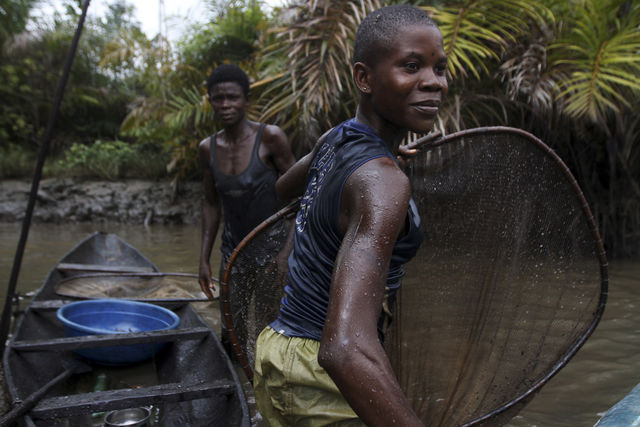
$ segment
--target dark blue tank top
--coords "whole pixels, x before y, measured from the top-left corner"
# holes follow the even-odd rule
[[[214,177],[216,189],[222,203],[224,224],[221,243],[221,249],[224,259],[228,258],[232,251],[250,231],[278,210],[279,204],[275,191],[275,183],[278,177],[277,170],[264,164],[259,157],[259,149],[265,124],[261,124],[257,133],[249,164],[244,171],[236,175],[227,175],[220,172],[216,164],[216,134],[210,138],[210,169]]]
[[[358,167],[375,158],[388,157],[396,161],[395,157],[372,129],[352,119],[336,127],[328,134],[311,163],[307,176],[307,188],[297,215],[293,250],[289,258],[289,271],[280,310],[279,316],[270,326],[283,335],[308,338],[320,340],[326,317],[334,262],[343,239],[339,226],[339,213],[342,190],[347,179]],[[402,265],[410,260],[416,253],[422,240],[422,234],[419,229],[420,221],[415,203],[412,198],[407,215],[409,227],[407,232],[397,240],[393,250],[387,281],[386,299],[382,306],[389,307],[404,275]],[[383,323],[388,320],[381,306],[381,317],[377,327],[382,340]]]

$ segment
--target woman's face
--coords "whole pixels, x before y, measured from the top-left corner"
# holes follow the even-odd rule
[[[214,85],[209,94],[209,100],[214,110],[215,115],[220,121],[224,128],[235,124],[241,120],[245,114],[245,109],[248,104],[248,100],[244,93],[240,84],[231,81],[229,82],[221,82]]]
[[[401,29],[394,41],[394,47],[383,53],[371,69],[370,90],[371,101],[375,113],[383,120],[397,128],[424,134],[432,129],[441,102],[448,90],[446,71],[447,62],[440,31],[435,26],[415,25]]]

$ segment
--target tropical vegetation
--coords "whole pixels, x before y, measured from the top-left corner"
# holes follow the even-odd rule
[[[293,0],[274,10],[256,0],[210,0],[210,23],[192,26],[178,42],[170,42],[160,35],[150,39],[131,18],[131,6],[120,0],[112,2],[105,17],[87,22],[58,121],[46,174],[95,175],[109,180],[132,176],[185,180],[199,178],[196,156],[198,143],[217,128],[202,84],[213,67],[222,62],[238,62],[253,79],[250,117],[279,125],[287,132],[298,156],[304,154],[323,131],[354,113],[355,91],[350,79],[349,58],[355,29],[363,16],[383,3],[379,0]],[[636,112],[640,106],[640,0],[455,0],[411,2],[424,8],[441,27],[449,62],[450,94],[437,126],[445,133],[478,126],[505,125],[526,129],[547,143],[567,163],[588,199],[611,255],[637,255],[640,250],[640,122]],[[0,29],[0,77],[5,83],[0,89],[0,178],[29,175],[28,167],[40,145],[59,71],[79,14],[81,2],[68,0],[66,10],[47,21],[27,18],[36,1],[2,0]],[[106,165],[87,167],[87,158]]]

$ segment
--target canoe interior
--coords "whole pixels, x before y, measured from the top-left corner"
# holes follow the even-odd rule
[[[250,422],[249,412],[242,386],[235,369],[217,337],[190,304],[183,302],[163,302],[161,305],[174,311],[182,319],[178,329],[161,334],[124,334],[122,340],[144,340],[169,341],[168,345],[150,360],[129,366],[113,367],[91,364],[91,372],[74,375],[48,392],[23,420],[23,424],[41,426],[103,426],[104,412],[111,410],[153,405],[150,426],[204,426],[219,425],[248,426]],[[84,272],[62,272],[54,268],[21,319],[4,354],[4,366],[8,390],[13,400],[23,400],[60,374],[76,360],[82,360],[71,350],[74,345],[95,346],[105,345],[101,338],[113,339],[106,336],[82,337],[76,342],[65,337],[62,325],[56,317],[56,309],[71,299],[64,300],[53,292],[54,285],[64,277]],[[150,267],[157,272],[156,267],[136,250],[115,236],[96,233],[78,245],[60,261],[79,264]]]

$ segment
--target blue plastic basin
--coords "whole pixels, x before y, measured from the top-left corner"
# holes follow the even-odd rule
[[[100,334],[114,334],[174,329],[180,324],[180,318],[172,311],[153,304],[117,299],[97,299],[70,303],[58,309],[57,316],[64,326],[66,336],[70,337]],[[76,353],[94,362],[109,365],[123,365],[140,362],[150,358],[167,343],[144,343],[130,345],[99,347],[88,349],[75,350]]]

